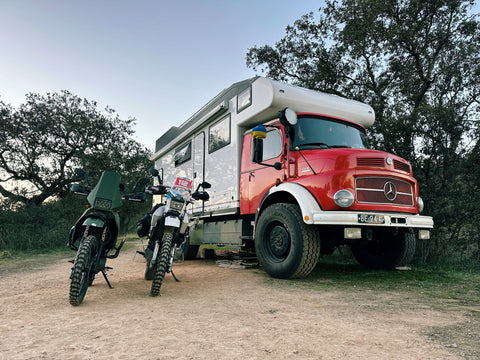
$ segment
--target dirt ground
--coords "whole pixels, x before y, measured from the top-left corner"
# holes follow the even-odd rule
[[[72,307],[68,301],[70,264],[63,258],[54,258],[40,265],[0,266],[0,359],[246,359],[479,359],[480,309],[439,299],[421,299],[392,292],[363,291],[357,288],[325,291],[298,285],[291,281],[272,279],[260,269],[235,269],[216,266],[215,260],[197,260],[174,264],[174,272],[181,281],[177,283],[168,275],[161,289],[161,297],[149,297],[150,282],[143,280],[144,264],[139,256],[133,257],[135,248],[131,247],[106,264],[115,268],[108,273],[114,289],[109,290],[101,274],[89,289],[83,303],[78,307]]]

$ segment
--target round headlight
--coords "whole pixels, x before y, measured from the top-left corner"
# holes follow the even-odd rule
[[[350,191],[342,189],[342,190],[337,191],[334,195],[334,201],[336,205],[346,208],[351,206],[353,204],[354,200],[354,196]]]
[[[424,209],[424,203],[422,198],[420,197],[418,197],[417,201],[418,205],[418,209],[419,213],[422,213]]]

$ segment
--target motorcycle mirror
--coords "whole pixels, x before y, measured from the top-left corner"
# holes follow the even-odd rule
[[[89,187],[90,186],[91,186],[88,176],[84,169],[79,168],[75,168],[74,171],[76,175],[80,178],[82,178],[83,177],[86,181]]]
[[[150,182],[150,179],[145,177],[142,177],[136,182],[132,191],[132,192],[136,193],[138,189],[143,188]]]
[[[84,170],[80,168],[75,168],[74,171],[75,175],[79,177],[84,177],[85,175],[86,174]]]
[[[196,200],[208,201],[209,199],[209,194],[207,192],[203,191],[197,191],[192,194],[192,197]]]
[[[205,189],[211,188],[211,184],[205,181],[200,185]]]
[[[150,168],[150,174],[154,177],[158,176],[159,173],[157,169],[153,168]]]

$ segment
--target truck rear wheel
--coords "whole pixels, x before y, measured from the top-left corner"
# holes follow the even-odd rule
[[[196,258],[198,253],[199,247],[199,245],[195,245],[190,243],[190,238],[189,231],[187,228],[187,232],[185,234],[184,250],[184,254],[185,260],[192,260]]]
[[[376,231],[371,242],[351,245],[352,252],[356,260],[363,266],[375,269],[394,269],[394,268],[407,265],[412,259],[415,253],[416,241],[415,235],[412,229],[407,229],[403,230],[399,230],[398,234],[394,235],[389,231]]]
[[[270,276],[277,278],[298,278],[306,276],[313,270],[317,263],[320,253],[320,237],[318,229],[303,222],[299,206],[294,204],[273,204],[263,211],[256,226],[255,237],[255,247],[257,256],[261,265]]]

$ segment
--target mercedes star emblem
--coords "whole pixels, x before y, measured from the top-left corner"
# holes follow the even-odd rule
[[[394,183],[390,181],[387,181],[384,186],[384,194],[386,198],[390,201],[394,201],[396,199],[397,195],[397,189]]]

